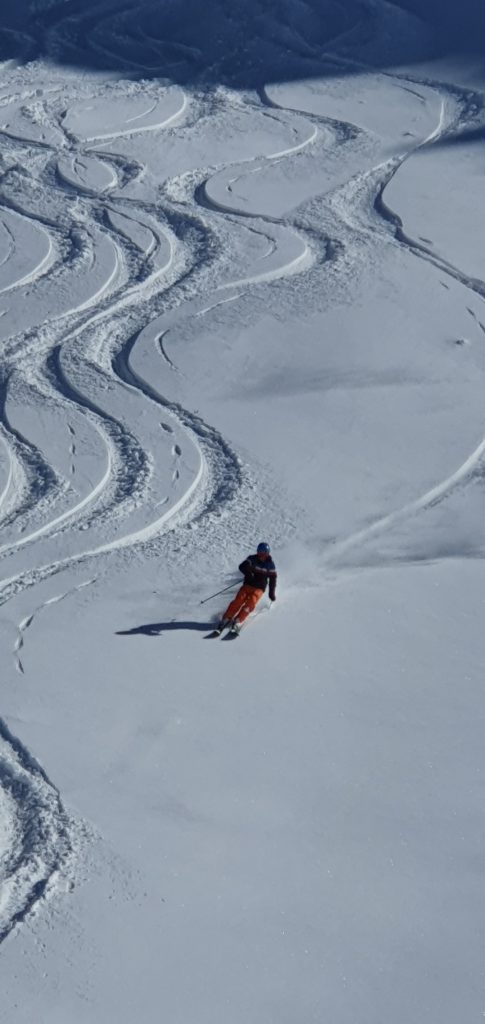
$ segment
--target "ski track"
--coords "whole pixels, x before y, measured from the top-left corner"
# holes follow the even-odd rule
[[[410,250],[419,258],[425,259],[446,275],[451,277],[479,296],[485,299],[485,281],[470,278],[450,263],[436,255],[426,245],[406,235],[400,215],[387,205],[384,198],[385,190],[406,161],[412,158],[417,151],[431,145],[457,128],[457,120],[447,123],[445,115],[447,93],[462,100],[465,111],[468,105],[475,102],[475,96],[470,100],[468,91],[445,87],[444,83],[426,82],[443,94],[438,123],[425,139],[404,156],[393,158],[359,176],[338,192],[334,201],[336,209],[343,213],[345,208],[353,208],[352,198],[368,194],[374,195],[373,208],[382,221],[392,225],[396,241]],[[323,565],[330,567],[347,562],[348,553],[363,546],[376,537],[418,514],[436,506],[455,491],[483,475],[485,460],[485,439],[482,439],[473,451],[456,470],[419,497],[393,512],[379,518],[371,525],[355,532],[340,541],[335,542],[324,557]],[[359,219],[359,229],[363,225]],[[475,320],[476,314],[470,311]]]
[[[195,413],[159,391],[139,369],[136,356],[157,339],[161,359],[170,373],[179,372],[166,347],[171,327],[182,319],[198,319],[223,304],[237,301],[249,288],[309,271],[317,259],[328,261],[339,250],[338,219],[372,236],[374,215],[404,246],[485,299],[485,282],[470,278],[429,250],[425,241],[408,238],[398,212],[386,205],[385,190],[406,159],[446,134],[445,84],[422,82],[443,96],[439,124],[416,148],[363,172],[329,197],[327,206],[337,223],[335,240],[295,218],[277,218],[249,209],[237,199],[237,182],[312,148],[320,133],[331,127],[337,141],[352,140],[363,130],[356,124],[279,107],[261,86],[258,100],[267,117],[277,108],[296,132],[306,123],[305,137],[264,157],[259,156],[190,176],[183,203],[172,201],[164,188],[162,204],[134,199],[122,191],[142,177],[144,165],[101,150],[99,144],[147,132],[162,133],[185,122],[192,98],[179,86],[162,96],[126,92],[128,115],[120,119],[118,92],[113,89],[114,128],[86,130],[86,103],[106,103],[106,84],[97,96],[94,82],[60,110],[60,85],[44,91],[40,102],[32,91],[2,98],[0,131],[7,153],[21,151],[27,158],[23,167],[11,159],[0,181],[0,226],[5,247],[0,269],[0,327],[7,344],[1,385],[0,432],[7,462],[6,480],[0,498],[0,519],[4,528],[15,522],[24,534],[0,546],[1,557],[50,538],[67,528],[91,532],[108,522],[111,533],[81,543],[78,551],[14,573],[0,583],[0,604],[69,568],[91,562],[96,568],[103,556],[154,541],[184,526],[205,526],[233,509],[244,494],[251,517],[251,478],[224,437]],[[35,759],[0,718],[0,787],[10,840],[0,859],[0,943],[54,888],[59,877],[68,875],[76,847],[76,827],[65,811],[59,793]],[[70,494],[71,484],[34,443],[8,421],[7,398],[14,383],[20,394],[32,394],[34,388],[76,421],[81,416],[106,452],[106,466],[98,481],[80,498],[60,510],[54,507]],[[93,53],[118,55],[120,66],[151,70],[148,65],[128,57],[130,9],[110,19],[111,43],[106,43],[106,18],[67,13],[57,6],[43,25],[36,15],[33,36],[22,41],[27,55],[40,32],[54,61],[58,51],[88,45]],[[153,457],[130,427],[102,405],[102,390],[137,395],[158,418],[161,441],[169,446],[171,468],[166,490],[153,505],[164,510],[154,516],[147,508],[143,523],[131,519],[147,503]],[[349,553],[384,531],[427,510],[483,472],[485,443],[483,439],[457,470],[415,500],[334,544],[324,557],[324,565],[344,563]],[[267,242],[254,273],[239,273],[229,280],[213,281],[211,247],[227,238],[217,226],[222,223],[226,231],[246,229]],[[41,603],[20,621],[12,652],[16,672],[25,675],[25,634],[42,611],[96,581],[94,577]],[[20,287],[26,289],[33,306],[19,329],[8,302]],[[84,274],[87,286],[83,301],[73,308],[68,297],[69,274]],[[83,453],[75,427],[68,423],[71,481]],[[196,459],[191,482],[179,490],[187,447]],[[140,31],[158,67],[163,44]],[[332,53],[329,39],[324,57],[344,69],[356,64]],[[51,299],[65,283],[66,300],[51,314]],[[359,30],[359,17],[334,39],[341,42]],[[179,59],[197,61],[197,53],[179,44]],[[466,91],[448,90],[466,108]],[[24,111],[37,103],[38,123]],[[400,76],[410,90],[422,84]],[[361,21],[371,15],[360,7]]]
[[[70,819],[63,806],[60,795],[41,767],[18,739],[12,733],[4,720],[0,718],[0,788],[6,811],[8,841],[0,860],[0,868],[2,883],[0,897],[0,942],[7,938],[10,933],[54,888],[59,877],[68,878],[75,853],[77,827]]]
[[[350,535],[341,541],[335,543],[325,557],[325,565],[331,565],[345,557],[350,550],[361,547],[370,540],[420,512],[425,511],[437,505],[459,487],[463,486],[478,476],[483,476],[485,465],[485,439],[483,439],[476,448],[457,469],[448,477],[437,484],[414,501],[410,502],[393,512],[380,518],[369,526]]]

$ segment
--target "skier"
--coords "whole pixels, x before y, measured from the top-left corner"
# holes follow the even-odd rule
[[[244,582],[237,594],[226,609],[218,626],[214,632],[220,634],[222,630],[230,626],[233,634],[239,634],[242,623],[255,608],[266,589],[269,582],[269,597],[272,602],[276,600],[276,588],[277,574],[275,566],[270,554],[270,547],[268,543],[262,542],[258,544],[256,554],[249,555],[239,566],[239,570],[244,576]]]

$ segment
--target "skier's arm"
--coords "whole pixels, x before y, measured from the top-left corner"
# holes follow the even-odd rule
[[[271,601],[276,601],[276,593],[277,573],[275,568],[274,570],[270,570],[269,577],[269,597]]]
[[[239,570],[245,578],[245,580],[249,580],[254,579],[254,572],[253,567],[251,563],[247,557],[239,566]]]

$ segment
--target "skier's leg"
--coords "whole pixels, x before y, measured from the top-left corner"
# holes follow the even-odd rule
[[[262,590],[251,587],[243,588],[241,589],[246,589],[245,599],[242,607],[237,615],[236,621],[240,624],[253,612],[257,604],[264,592]]]
[[[247,594],[246,592],[252,589],[243,585],[228,606],[222,616],[222,621],[228,621],[234,619],[238,614],[246,602]]]

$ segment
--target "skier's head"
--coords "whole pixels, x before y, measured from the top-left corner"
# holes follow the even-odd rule
[[[257,554],[260,559],[264,560],[269,557],[270,553],[270,548],[269,544],[265,542],[260,542],[257,547]]]

